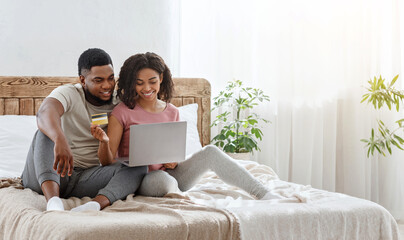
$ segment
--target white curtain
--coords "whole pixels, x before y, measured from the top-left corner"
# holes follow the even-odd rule
[[[203,1],[190,0],[181,2],[180,53],[179,74],[184,77],[204,77],[211,81],[213,97],[232,79],[242,79],[246,85],[262,88],[271,98],[271,103],[258,106],[257,112],[272,122],[264,128],[264,138],[260,145],[262,151],[255,155],[256,161],[270,166],[277,172],[281,179],[302,184],[309,184],[317,188],[344,193],[378,202],[385,207],[398,219],[404,216],[404,153],[394,149],[393,156],[367,158],[364,146],[360,139],[369,137],[371,126],[375,127],[377,117],[391,123],[402,115],[387,111],[375,112],[370,105],[359,104],[368,80],[372,77],[381,75],[389,81],[397,74],[401,74],[398,88],[403,86],[404,68],[404,5],[398,0],[379,1],[351,0],[336,1],[326,0],[243,1],[239,0]],[[212,129],[212,137],[218,132]]]

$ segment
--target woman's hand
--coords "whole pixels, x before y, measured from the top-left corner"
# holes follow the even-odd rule
[[[162,165],[167,169],[173,169],[179,164],[177,163],[173,162],[175,163],[166,163]]]
[[[92,134],[94,138],[98,139],[99,141],[103,143],[107,143],[109,142],[109,138],[103,129],[98,125],[91,124],[91,134]]]

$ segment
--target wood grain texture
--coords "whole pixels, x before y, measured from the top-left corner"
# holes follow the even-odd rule
[[[0,89],[1,87],[0,97],[10,98],[11,97],[19,98],[40,97],[46,97],[52,90],[61,85],[69,83],[74,83],[78,82],[78,77],[13,77],[0,77]]]
[[[176,98],[172,98],[170,102],[172,104],[177,107],[179,107],[183,105],[182,102],[182,98],[178,97],[174,97]]]
[[[202,98],[202,124],[201,128],[202,136],[202,145],[204,146],[209,144],[210,142],[210,98]]]
[[[195,103],[195,98],[185,97],[183,99],[183,105],[186,105]]]
[[[22,115],[33,115],[34,113],[34,99],[32,98],[22,98],[21,100],[20,98],[19,114]]]
[[[4,103],[4,99],[2,98],[0,98],[0,115],[4,115],[5,114]]]
[[[25,115],[32,115],[36,114],[44,98],[49,95],[52,90],[61,85],[71,83],[79,83],[78,77],[49,77],[15,76],[0,76],[0,115],[16,115],[20,114]],[[210,84],[207,80],[200,78],[173,78],[174,86],[174,94],[171,103],[177,107],[193,103],[198,103],[198,129],[203,147],[210,143],[210,106],[211,88]]]
[[[175,88],[174,97],[208,97],[210,98],[211,93],[211,89],[210,84],[207,80],[200,78],[175,78],[173,79]]]
[[[35,98],[34,103],[34,114],[35,116],[38,112],[39,108],[42,103],[44,99],[45,98]]]
[[[17,98],[9,98],[4,100],[5,110],[5,115],[19,115],[19,99]]]

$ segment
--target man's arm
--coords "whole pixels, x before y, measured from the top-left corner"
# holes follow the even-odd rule
[[[63,177],[68,173],[69,177],[72,173],[73,169],[73,156],[70,148],[68,144],[67,140],[61,127],[61,117],[64,113],[64,108],[60,101],[59,101],[54,98],[46,98],[41,105],[38,112],[37,117],[37,122],[39,130],[49,137],[55,144],[54,149],[54,155],[55,159],[53,167],[57,172],[59,174]]]

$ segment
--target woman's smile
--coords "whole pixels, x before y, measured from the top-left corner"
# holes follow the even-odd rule
[[[147,98],[151,97],[153,94],[154,92],[155,94],[155,91],[151,91],[149,92],[143,92],[142,94]]]

